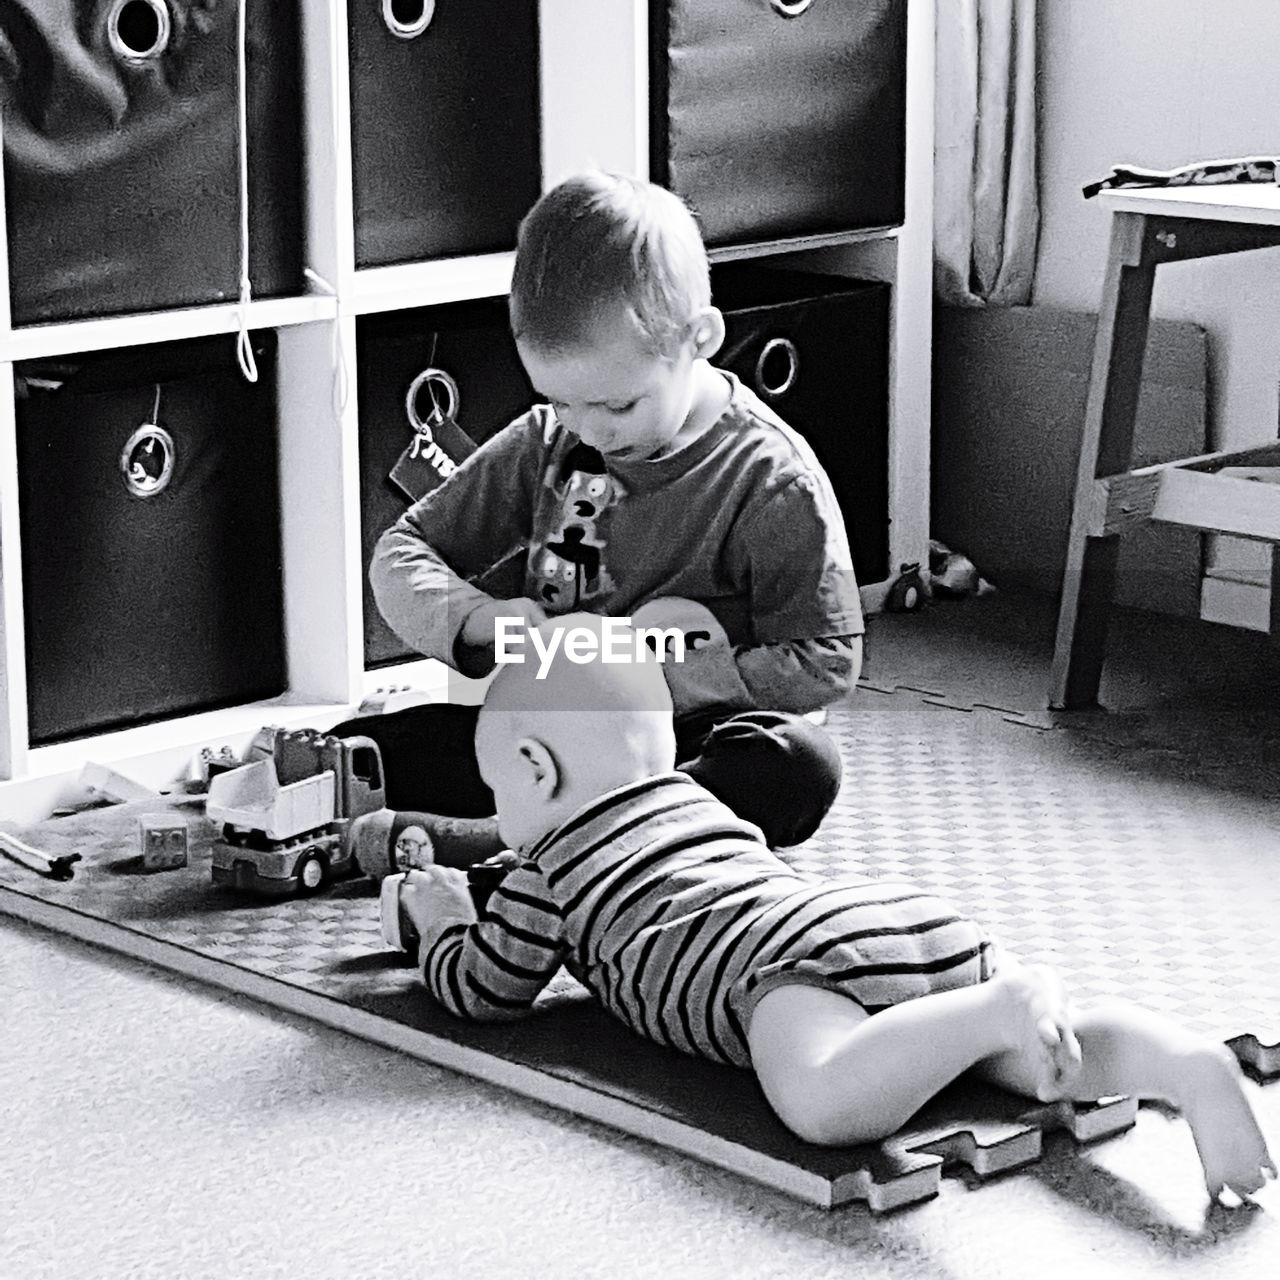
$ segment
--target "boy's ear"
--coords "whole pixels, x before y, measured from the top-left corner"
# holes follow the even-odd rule
[[[516,752],[526,781],[538,795],[545,799],[552,799],[559,793],[561,782],[559,765],[550,748],[541,740],[531,737],[523,737],[516,742]]]
[[[709,359],[720,349],[725,337],[725,325],[723,316],[719,308],[709,305],[699,310],[692,319],[690,329],[693,338],[695,358]]]

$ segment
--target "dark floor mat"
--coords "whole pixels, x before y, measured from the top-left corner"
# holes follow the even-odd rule
[[[944,1164],[964,1164],[981,1177],[1029,1164],[1040,1156],[1042,1131],[1062,1128],[1086,1142],[1130,1127],[1135,1111],[1128,1099],[1083,1107],[1044,1107],[976,1082],[963,1082],[942,1094],[891,1140],[876,1146],[827,1149],[800,1142],[773,1117],[750,1074],[685,1057],[642,1040],[609,1016],[563,971],[542,997],[537,1017],[516,1025],[476,1025],[450,1017],[426,998],[406,957],[386,951],[379,936],[376,884],[363,878],[341,882],[319,897],[277,901],[244,898],[211,886],[208,849],[214,833],[201,814],[187,813],[191,859],[187,868],[146,874],[136,852],[138,816],[158,809],[153,801],[97,809],[42,824],[24,837],[50,853],[78,851],[83,860],[71,882],[52,882],[0,860],[0,910],[265,1001],[726,1167],[827,1208],[857,1198],[880,1211],[934,1195]]]
[[[840,798],[819,835],[784,856],[814,873],[915,878],[984,921],[1008,948],[1059,968],[1080,997],[1122,995],[1165,1011],[1253,1057],[1262,1075],[1280,1074],[1276,1032],[1280,1029],[1280,888],[1274,873],[1280,847],[1274,788],[1263,785],[1272,759],[1237,731],[1257,707],[1233,689],[1234,701],[1208,706],[1192,662],[1181,676],[1159,661],[1143,678],[1154,700],[1128,702],[1133,731],[1064,729],[1040,733],[991,715],[932,705],[915,694],[861,690],[829,719],[846,767]],[[944,1161],[959,1161],[984,1174],[1036,1159],[1042,1128],[1071,1122],[1085,1140],[1129,1125],[1133,1107],[1023,1113],[1027,1104],[991,1089],[953,1091],[882,1148],[823,1150],[790,1138],[768,1111],[749,1074],[696,1062],[640,1041],[597,1009],[567,980],[548,993],[541,1017],[515,1027],[478,1027],[450,1019],[423,997],[412,970],[383,951],[373,884],[362,879],[342,883],[316,898],[273,902],[239,899],[209,883],[207,825],[191,813],[192,862],[185,870],[142,874],[137,853],[136,816],[156,805],[145,802],[51,820],[26,833],[29,842],[54,854],[77,850],[86,858],[72,882],[54,883],[0,859],[0,909],[225,986],[707,1159],[816,1203],[860,1199],[884,1209],[932,1194]],[[964,688],[1030,689],[1037,661],[1032,612],[1015,628],[1013,600],[981,601],[884,621],[873,630],[869,671],[923,665],[940,677],[963,672]],[[1123,661],[1137,668],[1137,643],[1159,660],[1170,647],[1139,631]],[[1233,707],[1242,721],[1218,722]]]

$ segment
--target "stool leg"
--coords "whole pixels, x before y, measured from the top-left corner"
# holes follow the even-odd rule
[[[1134,428],[1149,321],[1155,266],[1144,262],[1143,248],[1147,219],[1140,214],[1118,213],[1113,216],[1110,250],[1097,326],[1090,384],[1080,450],[1051,675],[1050,706],[1056,709],[1078,709],[1096,706],[1119,546],[1118,535],[1090,536],[1096,479],[1130,469]]]

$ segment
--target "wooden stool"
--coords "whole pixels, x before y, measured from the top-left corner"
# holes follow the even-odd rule
[[[1156,267],[1161,264],[1280,245],[1280,186],[1267,184],[1109,191],[1098,198],[1113,213],[1110,252],[1102,295],[1073,506],[1051,677],[1050,706],[1060,710],[1096,706],[1121,534],[1149,519],[1272,543],[1271,634],[1280,632],[1280,484],[1261,483],[1239,468],[1280,468],[1280,444],[1274,438],[1258,447],[1131,469],[1134,427]]]

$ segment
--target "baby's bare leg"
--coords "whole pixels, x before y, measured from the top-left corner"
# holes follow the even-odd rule
[[[806,985],[785,985],[768,992],[755,1007],[748,1032],[753,1065],[767,1099],[784,1123],[802,1138],[829,1146],[878,1140],[894,1132],[944,1086],[977,1063],[1015,1051],[1022,1053],[1027,1039],[1039,1036],[1045,1073],[1051,1076],[1053,1055],[1059,1046],[1058,1031],[1032,1007],[1032,988],[1023,990],[1003,976],[981,985],[928,995],[869,1016],[855,1001],[836,992]]]
[[[1082,1102],[1120,1094],[1165,1102],[1180,1110],[1190,1125],[1211,1197],[1228,1187],[1241,1196],[1258,1190],[1276,1169],[1245,1092],[1240,1068],[1226,1046],[1194,1034],[1159,1014],[1119,1001],[1108,1001],[1075,1012],[1069,1021],[1081,1047],[1078,1071],[1064,1073],[1057,1088],[1045,1088],[1040,1056],[1034,1044],[998,1056],[981,1065],[983,1073],[1004,1086],[1042,1098],[1063,1097]]]

